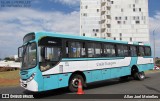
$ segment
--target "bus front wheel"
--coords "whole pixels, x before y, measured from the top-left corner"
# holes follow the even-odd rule
[[[76,92],[78,88],[78,85],[80,79],[82,83],[83,86],[84,84],[84,80],[82,76],[77,74],[76,74],[72,76],[69,82],[69,90],[73,92]]]
[[[145,79],[145,75],[144,72],[138,72],[134,74],[134,79],[139,80],[144,80]]]

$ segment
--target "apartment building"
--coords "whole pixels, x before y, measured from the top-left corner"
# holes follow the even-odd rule
[[[80,35],[83,36],[94,37],[108,39],[118,40],[142,42],[149,42],[149,36],[148,7],[148,0],[81,0],[80,19]]]

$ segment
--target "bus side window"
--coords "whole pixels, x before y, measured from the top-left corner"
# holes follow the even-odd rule
[[[102,50],[101,44],[97,43],[94,44],[95,48],[94,46],[95,50],[95,54],[94,57],[101,57],[101,51],[102,53],[101,49]]]
[[[66,42],[66,57],[68,58],[69,57],[69,53],[68,42]]]
[[[104,56],[107,57],[114,57],[116,54],[115,49],[115,45],[111,44],[104,44]]]
[[[140,46],[139,49],[139,53],[138,51],[139,55],[138,53],[139,56],[144,56],[145,55],[144,52],[144,47]]]
[[[88,57],[94,57],[94,44],[93,43],[89,43],[87,44],[88,48]]]
[[[124,56],[127,56],[125,57],[129,56],[128,46],[127,45],[123,45],[124,52]]]
[[[137,56],[137,50],[136,46],[130,46],[130,51],[131,57],[136,56]]]
[[[145,56],[151,56],[151,48],[149,47],[145,47]]]
[[[123,45],[117,45],[117,50],[119,58],[120,57],[124,57],[125,56],[124,53]]]
[[[85,49],[83,49],[83,44],[81,42],[72,42],[70,43],[70,49],[69,49],[70,51],[69,51],[69,56],[70,58],[78,58],[78,57],[83,57],[83,55],[85,55]],[[84,52],[82,52],[84,50]],[[82,54],[83,53],[83,54]]]
[[[81,50],[81,57],[85,57],[86,55],[85,43],[84,42]]]

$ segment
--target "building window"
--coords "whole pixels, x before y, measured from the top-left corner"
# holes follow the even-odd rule
[[[121,20],[121,17],[119,17],[119,20]]]
[[[107,33],[107,37],[111,37],[111,34],[109,33]]]
[[[95,36],[97,36],[97,33],[95,33]]]
[[[96,32],[99,32],[99,29],[96,29]]]
[[[83,33],[83,36],[85,36],[85,33]]]
[[[93,33],[95,30],[96,29],[93,29]]]
[[[99,12],[99,9],[97,9],[97,12]]]
[[[120,37],[122,37],[122,33],[120,33]]]
[[[86,10],[88,7],[89,6],[85,6]]]
[[[114,4],[114,1],[111,1],[111,4]]]
[[[130,36],[130,41],[132,41],[132,38]]]
[[[125,20],[127,20],[127,16],[126,15]]]
[[[121,24],[121,21],[117,21],[118,24]]]
[[[140,21],[136,21],[136,24],[140,24]]]
[[[114,37],[114,40],[116,40],[116,37]]]
[[[123,21],[123,25],[124,24],[127,22]]]
[[[123,9],[121,9],[121,12],[123,12]]]
[[[115,17],[115,20],[118,20],[118,17]]]
[[[136,20],[136,17],[134,15],[133,20]]]
[[[122,37],[120,37],[120,40],[122,40]]]
[[[141,8],[139,8],[140,13],[141,12]]]
[[[87,16],[87,13],[84,13],[83,16]]]
[[[133,12],[135,12],[135,8],[133,8]]]
[[[135,7],[135,4],[133,4],[133,7]]]

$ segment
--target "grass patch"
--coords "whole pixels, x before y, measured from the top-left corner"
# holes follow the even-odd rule
[[[14,70],[16,71],[12,71],[0,72],[0,87],[5,87],[14,86],[18,86],[19,85],[19,81],[20,77],[19,74],[19,70]]]

